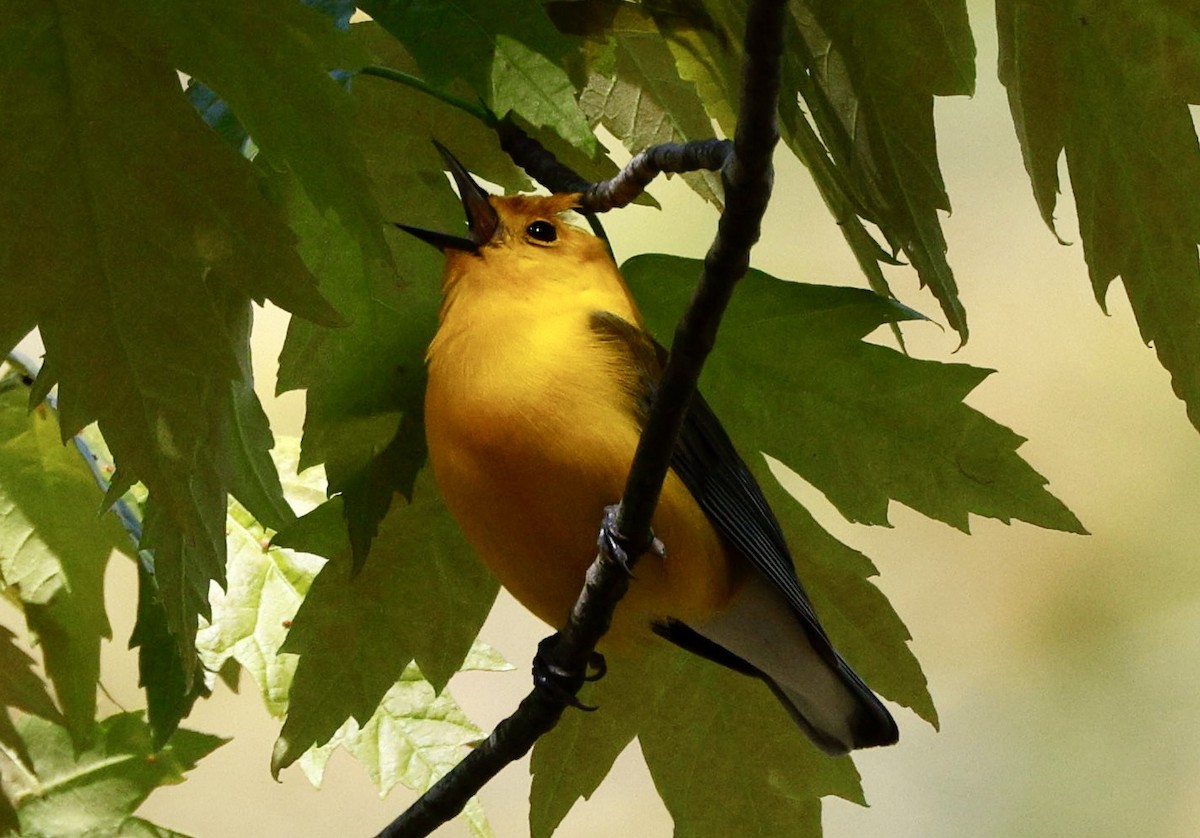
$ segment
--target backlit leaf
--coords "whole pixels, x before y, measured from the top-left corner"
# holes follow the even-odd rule
[[[581,700],[600,709],[594,713],[567,712],[556,728],[537,742],[532,757],[531,832],[534,838],[548,838],[577,799],[590,797],[621,751],[637,736],[657,790],[675,821],[675,834],[700,838],[735,835],[820,836],[820,797],[831,794],[862,803],[858,774],[849,758],[831,759],[812,746],[762,683],[660,642],[647,649],[642,657],[608,654],[608,675],[583,689]]]
[[[1058,160],[1065,151],[1088,271],[1096,298],[1102,305],[1112,279],[1121,276],[1144,341],[1153,345],[1162,365],[1170,372],[1174,391],[1186,404],[1191,422],[1200,428],[1200,262],[1197,257],[1200,216],[1195,197],[1200,187],[1200,149],[1188,104],[1200,103],[1200,13],[1193,3],[1170,0],[1118,3],[1103,12],[1014,0],[1004,0],[996,5],[1001,51],[1000,71],[1041,216],[1052,227],[1058,189]]]
[[[706,366],[703,386],[706,397],[745,446],[779,458],[820,490],[851,521],[885,525],[891,499],[966,531],[970,513],[1005,520],[1019,519],[1045,527],[1079,532],[1080,522],[1044,488],[1046,481],[1015,453],[1024,439],[961,402],[991,372],[965,365],[918,360],[860,340],[880,325],[919,316],[910,310],[867,291],[780,281],[752,270],[742,282],[722,325],[722,341]],[[642,256],[622,267],[653,330],[665,335],[687,302],[701,263],[672,257]]]
[[[113,516],[97,517],[101,494],[91,472],[72,443],[64,446],[55,411],[47,405],[28,409],[28,389],[13,371],[0,381],[0,573],[24,606],[27,623],[39,639],[44,665],[73,732],[82,738],[92,726],[95,713],[101,639],[112,636],[104,608],[103,581],[108,559],[114,549],[128,549],[129,542]]]
[[[34,716],[22,717],[16,726],[31,755],[35,777],[27,786],[10,790],[21,824],[22,834],[46,836],[169,836],[177,834],[132,817],[134,810],[159,786],[182,782],[187,771],[227,740],[186,730],[179,730],[164,749],[152,747],[150,729],[139,713],[125,713],[107,718],[98,725],[94,743],[78,752],[65,729]]]
[[[381,528],[371,559],[355,576],[345,548],[323,567],[295,618],[282,651],[300,655],[289,699],[290,709],[271,763],[276,774],[315,744],[325,744],[349,717],[364,723],[412,660],[439,691],[463,661],[496,595],[497,583],[471,553],[456,525],[435,492],[428,471],[421,471],[410,503],[396,502]],[[288,547],[311,550],[316,547],[288,540]]]

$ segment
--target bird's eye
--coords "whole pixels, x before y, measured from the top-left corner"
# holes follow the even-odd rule
[[[557,237],[557,230],[553,224],[544,220],[538,220],[529,224],[526,229],[526,233],[534,239],[547,243],[555,241]]]

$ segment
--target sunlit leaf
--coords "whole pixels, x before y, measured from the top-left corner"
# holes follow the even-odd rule
[[[681,78],[667,41],[650,14],[638,11],[631,4],[617,9],[607,29],[612,54],[605,62],[593,62],[588,85],[580,94],[580,104],[590,120],[600,122],[634,154],[654,144],[709,138],[712,125],[693,84]],[[719,207],[722,199],[719,177],[713,173],[690,173],[684,177],[696,192]],[[573,4],[558,4],[566,15]]]
[[[220,671],[231,658],[247,671],[256,682],[269,712],[282,717],[296,664],[295,656],[278,654],[299,605],[325,561],[319,557],[271,546],[268,532],[237,504],[231,504],[228,526],[229,560],[227,590],[213,594],[211,620],[197,634],[197,645],[202,662],[209,671]],[[298,446],[293,440],[282,440],[276,453],[290,500],[299,504],[300,511],[310,511],[318,500],[324,498],[324,478],[321,469],[309,469],[301,475],[295,474]]]
[[[176,834],[131,817],[135,809],[159,786],[182,782],[185,773],[195,767],[198,761],[227,740],[186,730],[179,730],[163,750],[152,747],[150,729],[139,713],[122,713],[99,722],[94,742],[78,752],[65,729],[34,716],[22,717],[16,724],[32,758],[34,775],[25,786],[10,790],[21,824],[22,834],[53,836],[78,835],[123,836],[170,835]]]
[[[130,543],[112,516],[97,517],[101,494],[93,476],[74,444],[63,445],[55,411],[47,405],[28,410],[28,391],[14,371],[0,381],[0,572],[24,605],[27,624],[38,637],[46,670],[74,734],[84,736],[94,722],[101,639],[112,636],[104,608],[103,583],[105,568],[113,549],[128,549]]]
[[[470,721],[447,691],[436,693],[415,665],[409,665],[399,680],[386,694],[372,717],[361,726],[352,719],[347,721],[326,744],[308,751],[299,762],[310,782],[319,787],[322,782],[326,765],[334,750],[341,746],[363,764],[380,794],[385,795],[398,783],[423,793],[462,759],[467,747],[482,738],[483,732]],[[477,647],[463,667],[496,671],[512,668],[487,647]],[[473,834],[485,838],[493,834],[479,802],[473,798],[463,814]]]

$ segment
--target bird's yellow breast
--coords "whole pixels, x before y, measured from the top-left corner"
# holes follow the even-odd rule
[[[425,414],[430,457],[440,492],[475,550],[514,596],[547,623],[560,626],[581,589],[587,567],[595,557],[597,531],[605,506],[619,501],[640,432],[624,381],[637,371],[628,369],[629,357],[593,333],[591,318],[593,311],[611,311],[635,323],[639,319],[614,267],[576,294],[555,286],[533,291],[459,280],[448,296],[440,329],[430,349]],[[740,581],[717,534],[679,479],[670,473],[654,521],[655,533],[667,544],[666,560],[647,555],[638,566],[635,580],[613,623],[616,638],[646,629],[652,620],[668,617],[699,619],[725,607]]]

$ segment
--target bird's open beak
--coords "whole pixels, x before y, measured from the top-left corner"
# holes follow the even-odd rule
[[[395,225],[444,252],[449,249],[471,252],[477,252],[480,247],[490,241],[498,228],[499,220],[496,212],[489,202],[487,193],[473,180],[467,171],[445,147],[434,140],[435,146],[441,155],[458,188],[467,219],[469,237],[465,238],[400,224]]]

